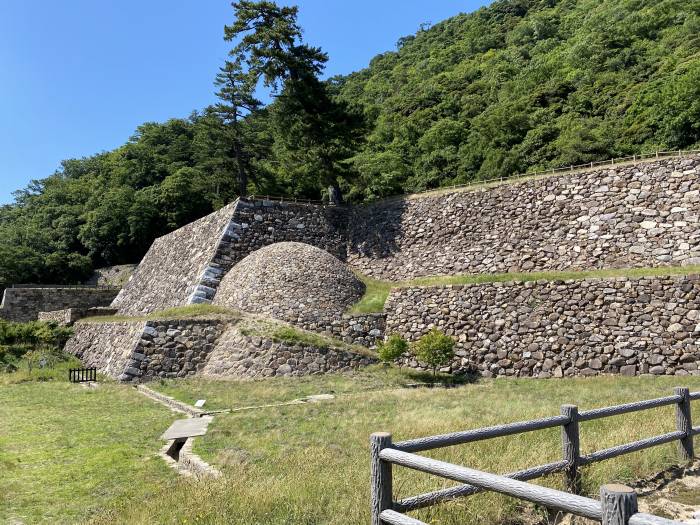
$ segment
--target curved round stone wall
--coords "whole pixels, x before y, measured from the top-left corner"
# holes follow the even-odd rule
[[[500,273],[518,271],[560,270],[700,264],[700,155],[690,157],[661,160],[507,183],[491,188],[462,191],[450,191],[392,199],[353,209],[349,224],[348,263],[368,275],[390,280],[405,280],[420,276],[468,273]]]
[[[435,326],[456,339],[456,358],[450,367],[452,371],[476,372],[486,377],[499,376],[536,377],[588,376],[603,373],[674,375],[699,375],[700,344],[700,276],[599,279],[498,283],[473,285],[393,289],[386,304],[386,334],[400,333],[412,342]]]
[[[324,250],[304,243],[294,242],[282,242],[269,245],[253,252],[233,267],[222,280],[214,299],[214,304],[249,312],[263,314],[304,326],[322,320],[339,319],[346,309],[360,299],[366,286],[352,273],[346,264]]]

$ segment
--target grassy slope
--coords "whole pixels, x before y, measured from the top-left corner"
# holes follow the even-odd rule
[[[379,280],[358,274],[366,286],[365,295],[348,311],[355,314],[377,312],[381,311],[392,288],[402,288],[420,286],[475,284],[496,282],[550,280],[561,280],[595,278],[635,277],[681,275],[700,273],[700,266],[636,268],[606,269],[583,271],[522,272],[489,274],[470,274],[447,276],[429,276],[407,281],[392,282]]]
[[[62,381],[28,381],[25,371],[12,374],[0,374],[0,509],[0,523],[36,523],[41,521],[53,523],[76,523],[82,518],[109,505],[125,503],[151,495],[175,476],[155,454],[162,445],[159,436],[175,418],[172,413],[137,394],[133,389],[115,384],[103,384],[97,389],[88,389]],[[43,374],[45,378],[55,376],[67,377],[65,366]]]
[[[194,449],[207,460],[222,467],[226,475],[222,480],[205,483],[182,482],[171,492],[147,498],[148,505],[117,505],[109,518],[131,523],[175,522],[263,524],[359,524],[368,522],[368,436],[373,431],[385,430],[393,432],[395,440],[557,414],[562,403],[575,402],[583,409],[670,394],[672,387],[683,384],[700,390],[700,378],[632,378],[610,377],[592,379],[542,380],[490,380],[450,390],[404,389],[373,391],[385,381],[388,387],[403,381],[395,371],[384,379],[383,372],[371,371],[355,375],[251,382],[224,382],[196,380],[154,386],[187,401],[203,396],[210,407],[240,406],[293,399],[307,394],[333,391],[347,393],[330,402],[278,407],[218,415],[206,436],[197,442]],[[428,453],[434,457],[496,472],[505,472],[561,458],[559,429],[537,432]],[[582,424],[582,453],[674,429],[673,406],[655,410]],[[425,521],[443,525],[498,524],[521,512],[513,501],[489,493],[415,514]],[[584,489],[594,495],[600,484],[614,480],[629,481],[661,469],[677,461],[674,443],[594,465],[584,470]],[[445,486],[434,478],[397,468],[395,480],[396,494],[401,497]],[[544,482],[558,488],[562,479],[555,475]]]

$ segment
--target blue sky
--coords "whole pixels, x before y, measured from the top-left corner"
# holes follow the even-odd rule
[[[0,0],[0,185],[0,204],[12,201],[11,193],[33,180],[53,174],[62,159],[86,156],[122,145],[140,123],[182,117],[215,101],[212,80],[225,58],[228,46],[222,39],[223,25],[232,22],[231,1],[219,0]],[[301,0],[285,3],[298,5],[306,42],[322,47],[330,56],[326,75],[348,73],[363,68],[374,55],[394,48],[399,37],[414,33],[422,22],[437,22],[461,12],[469,12],[489,2],[481,0]]]

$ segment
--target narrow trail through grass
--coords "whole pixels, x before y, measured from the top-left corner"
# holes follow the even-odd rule
[[[524,282],[542,280],[551,281],[578,280],[592,278],[607,278],[624,277],[637,278],[657,276],[671,276],[696,274],[700,273],[700,265],[688,265],[645,268],[633,268],[603,269],[584,271],[513,272],[507,273],[465,274],[446,276],[428,276],[406,281],[385,281],[376,279],[357,273],[358,278],[362,280],[366,287],[365,293],[361,299],[347,311],[351,314],[357,314],[381,312],[392,288],[406,288],[411,287],[479,284],[499,282]]]

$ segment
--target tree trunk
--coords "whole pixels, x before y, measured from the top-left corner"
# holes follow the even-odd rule
[[[337,182],[333,182],[328,188],[329,200],[330,204],[335,205],[341,205],[343,202],[342,193],[339,186]]]

